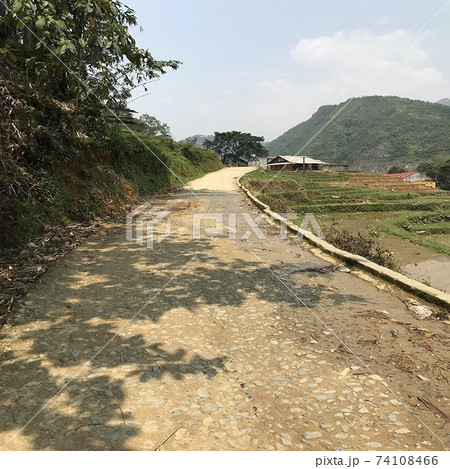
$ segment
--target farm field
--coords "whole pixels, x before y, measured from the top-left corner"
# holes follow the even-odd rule
[[[304,214],[313,212],[328,241],[348,251],[370,257],[366,251],[362,252],[369,244],[376,255],[377,247],[384,251],[383,255],[371,259],[377,262],[402,271],[437,288],[449,291],[450,265],[450,192],[390,179],[384,176],[364,173],[305,172],[307,173],[282,172],[276,175],[271,171],[258,170],[247,174],[242,182],[261,200],[280,213],[294,212],[298,214],[297,222],[301,223]],[[439,269],[431,262],[439,262]],[[345,235],[350,233],[354,238]]]

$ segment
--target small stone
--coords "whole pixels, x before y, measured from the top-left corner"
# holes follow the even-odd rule
[[[344,440],[348,438],[349,434],[347,433],[339,433],[334,435],[336,439]]]
[[[400,434],[404,434],[411,433],[411,431],[405,427],[403,427],[395,431],[395,433]]]
[[[137,434],[136,430],[132,429],[127,429],[129,430],[125,430],[127,431],[125,432],[127,436],[132,437],[136,436]]]
[[[399,406],[403,405],[402,402],[401,402],[396,399],[393,399],[389,401],[392,405],[397,406]]]
[[[211,403],[209,404],[207,404],[202,407],[202,410],[206,412],[211,412],[216,411],[220,408],[219,407],[217,404]]]
[[[74,385],[70,386],[69,390],[72,392],[77,392],[79,390],[79,386],[77,385]]]
[[[326,365],[327,364],[326,360],[321,360],[317,363],[320,365]]]
[[[49,348],[49,344],[46,342],[41,342],[37,344],[36,344],[35,348],[38,353],[44,352],[48,350]]]
[[[425,381],[429,381],[429,379],[419,374],[417,375],[419,379],[422,379],[420,380],[427,382]]]
[[[321,432],[307,432],[303,434],[303,437],[305,440],[309,440],[319,438],[323,435],[322,434]]]
[[[73,357],[77,357],[81,352],[81,350],[76,349],[75,351],[74,349],[71,353]]]
[[[422,445],[426,446],[430,446],[432,445],[431,441],[429,441],[426,440],[421,442],[422,444]]]
[[[283,444],[287,446],[291,446],[292,444],[291,440],[290,440],[286,438],[282,437],[281,440]]]
[[[308,359],[315,359],[318,357],[312,354],[307,354],[306,357]]]
[[[91,416],[91,420],[96,423],[102,423],[103,421],[100,417],[94,414]]]
[[[363,406],[359,409],[359,413],[364,414],[370,413],[369,412],[369,410],[364,406]]]
[[[260,381],[255,381],[253,382],[255,386],[263,386],[264,384]]]
[[[105,390],[105,395],[108,397],[113,397],[114,395],[114,393],[112,391],[108,390],[106,392]]]
[[[319,395],[315,397],[316,400],[320,402],[325,401],[331,399],[333,399],[334,395],[332,394],[328,394],[324,395]]]
[[[306,374],[306,370],[302,368],[299,368],[297,371],[298,376],[299,375],[303,375]]]
[[[321,423],[320,426],[322,429],[326,429],[331,427],[331,425],[326,423]]]
[[[283,381],[286,379],[282,376],[278,375],[274,377],[273,380],[276,381]]]
[[[368,442],[367,445],[367,447],[374,448],[378,448],[382,447],[382,444],[377,442]]]
[[[392,421],[396,422],[397,420],[397,416],[393,413],[392,413],[388,415],[388,418]]]

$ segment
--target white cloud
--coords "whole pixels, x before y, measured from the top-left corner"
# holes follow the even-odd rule
[[[290,65],[286,65],[284,77],[272,80],[266,79],[244,87],[237,80],[233,89],[223,90],[221,98],[217,97],[214,104],[207,100],[196,101],[186,108],[186,114],[178,129],[180,134],[187,135],[194,133],[230,130],[234,129],[251,132],[256,135],[264,135],[269,142],[293,126],[309,118],[321,105],[336,104],[354,96],[383,95],[392,95],[432,101],[448,96],[450,87],[449,79],[431,61],[427,52],[419,40],[413,37],[411,32],[400,29],[387,34],[377,35],[367,30],[357,30],[350,33],[338,32],[333,35],[300,40],[290,52],[292,60]]]
[[[306,119],[321,105],[339,103],[353,96],[372,95],[394,95],[416,99],[435,101],[448,94],[449,82],[441,71],[429,62],[429,55],[418,40],[407,30],[398,30],[382,35],[376,35],[366,30],[358,30],[351,33],[338,32],[334,35],[300,40],[295,48],[291,50],[291,56],[298,65],[298,77],[305,76],[309,79],[294,78],[260,82],[255,88],[253,98],[254,118],[264,127],[268,139],[273,138],[294,125]],[[263,122],[263,116],[271,116],[275,118],[270,124],[270,129]]]
[[[435,93],[439,90],[446,91],[448,83],[440,71],[428,63],[429,56],[418,39],[414,38],[410,32],[404,29],[381,35],[376,35],[366,30],[358,30],[348,34],[341,31],[331,36],[326,36],[310,39],[302,39],[291,52],[293,59],[304,66],[312,68],[321,66],[323,74],[319,80],[318,86],[324,83],[332,83],[335,87],[344,88],[348,93],[348,97],[358,94],[385,94],[405,96],[426,99],[431,92]]]

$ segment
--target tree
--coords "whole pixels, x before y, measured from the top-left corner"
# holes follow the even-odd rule
[[[98,104],[98,99],[109,105],[124,105],[134,89],[165,73],[167,68],[177,69],[180,63],[172,60],[166,61],[155,60],[149,51],[138,47],[128,28],[138,23],[134,11],[117,0],[5,0],[0,0],[0,73],[4,76],[25,82],[29,87],[63,101],[69,101],[77,106],[88,103]]]
[[[160,122],[157,118],[148,114],[142,114],[138,119],[138,123],[141,124],[141,131],[149,135],[154,136],[158,136],[171,138],[170,128],[169,128],[168,124]]]
[[[228,132],[214,132],[214,140],[206,140],[203,145],[205,147],[216,151],[221,157],[222,161],[238,162],[240,158],[241,158],[247,161],[253,159],[268,156],[268,152],[263,146],[264,137],[260,137],[254,136],[249,133],[245,133],[237,131],[230,131]]]
[[[433,160],[421,163],[417,167],[417,171],[424,173],[435,180],[440,188],[443,189],[450,190],[450,157],[445,159],[437,160]]]
[[[387,175],[388,174],[393,174],[402,173],[406,172],[406,168],[403,166],[392,166],[388,171]]]

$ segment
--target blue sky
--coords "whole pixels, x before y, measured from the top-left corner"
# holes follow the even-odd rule
[[[132,31],[139,45],[149,49],[156,59],[177,59],[184,62],[178,71],[171,71],[149,86],[150,94],[129,103],[132,109],[155,116],[170,126],[174,138],[179,139],[196,134],[210,134],[216,131],[239,130],[265,137],[268,142],[312,115],[320,105],[339,103],[353,96],[370,95],[394,95],[435,102],[444,97],[450,97],[450,63],[448,56],[450,41],[450,4],[416,36],[430,18],[450,1],[446,0],[296,0],[259,1],[253,0],[125,0],[124,3],[135,10],[142,30]],[[146,92],[139,90],[133,97],[138,97]]]

